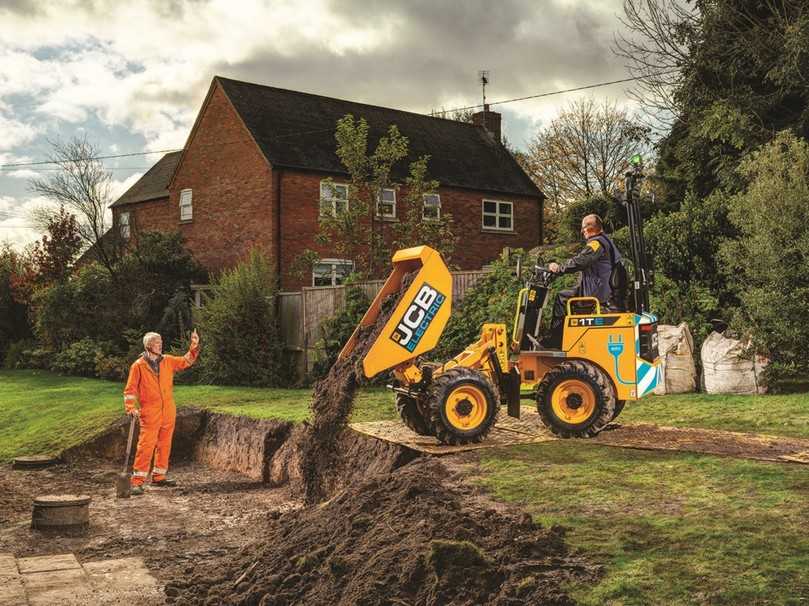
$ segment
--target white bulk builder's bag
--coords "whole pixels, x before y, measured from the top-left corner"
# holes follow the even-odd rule
[[[726,337],[718,332],[712,332],[704,342],[701,349],[701,360],[703,371],[703,379],[705,392],[715,394],[748,394],[765,393],[767,388],[763,385],[762,376],[763,370],[767,364],[767,359],[749,353],[745,344],[738,340]]]
[[[696,388],[696,369],[694,359],[694,342],[687,324],[682,322],[679,326],[665,325],[658,325],[657,331],[658,337],[658,349],[661,362],[661,372],[659,380],[654,390],[655,394],[660,395],[693,392]]]

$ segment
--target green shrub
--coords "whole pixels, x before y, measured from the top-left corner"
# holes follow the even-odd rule
[[[50,369],[63,374],[90,377],[96,376],[96,364],[97,358],[106,356],[111,349],[110,344],[97,342],[89,338],[85,338],[71,344],[54,356]]]
[[[95,358],[94,374],[99,378],[114,381],[124,381],[127,379],[130,367],[135,358],[130,358],[126,356],[106,355],[98,351]]]
[[[806,228],[809,199],[809,143],[788,132],[780,132],[772,142],[762,147],[742,162],[738,171],[745,183],[741,192],[729,199],[729,220],[740,233],[740,238],[722,244],[721,257],[728,279],[742,303],[733,317],[733,324],[739,333],[751,336],[757,352],[765,354],[771,359],[769,373],[772,380],[804,375],[809,371],[809,359],[805,351],[809,338],[809,323],[806,319],[809,297],[809,234]]]
[[[35,347],[35,342],[29,339],[12,342],[8,347],[5,353],[3,367],[8,370],[26,368],[27,359],[25,352]]]
[[[223,272],[213,285],[212,298],[198,313],[198,325],[203,351],[198,364],[201,380],[207,383],[264,386],[277,386],[283,384],[289,375],[284,369],[283,348],[276,313],[276,281],[269,260],[255,248],[245,260],[232,270]]]
[[[370,305],[370,300],[360,288],[348,280],[345,292],[345,305],[342,310],[321,325],[321,331],[322,337],[320,343],[325,354],[314,363],[312,374],[314,379],[319,379],[326,375],[336,360],[339,353],[351,335]]]

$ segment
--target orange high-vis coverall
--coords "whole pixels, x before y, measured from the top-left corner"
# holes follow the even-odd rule
[[[184,356],[163,355],[159,363],[159,374],[155,372],[143,356],[139,357],[131,366],[126,386],[124,390],[124,405],[127,412],[134,410],[136,401],[140,404],[140,430],[133,470],[132,485],[143,484],[148,475],[153,453],[155,460],[153,471],[153,480],[162,480],[167,473],[176,413],[173,391],[174,374],[189,367],[195,362],[198,355],[198,349],[188,351]]]

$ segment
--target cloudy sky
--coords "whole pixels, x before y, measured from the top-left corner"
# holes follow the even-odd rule
[[[212,78],[217,75],[424,113],[480,103],[479,69],[490,70],[489,101],[506,99],[627,77],[624,65],[610,50],[621,10],[621,0],[307,0],[251,2],[235,0],[75,1],[0,0],[0,239],[21,247],[39,236],[29,225],[28,210],[42,203],[27,190],[30,177],[48,173],[40,167],[10,167],[6,165],[40,161],[48,155],[48,141],[84,135],[105,155],[182,148]],[[493,107],[503,114],[504,134],[518,147],[524,147],[534,131],[580,94],[628,103],[624,84],[594,90]],[[114,176],[116,194],[121,193],[160,157],[160,153],[105,161]]]

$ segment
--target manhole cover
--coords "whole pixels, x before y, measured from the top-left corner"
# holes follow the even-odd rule
[[[37,497],[33,500],[32,527],[37,529],[50,528],[62,528],[89,525],[89,505],[92,497],[84,495],[44,495]]]
[[[25,456],[17,457],[13,460],[12,467],[13,469],[24,470],[33,470],[42,469],[58,463],[58,458],[47,455],[34,455],[30,456]]]

